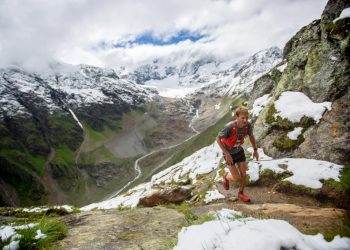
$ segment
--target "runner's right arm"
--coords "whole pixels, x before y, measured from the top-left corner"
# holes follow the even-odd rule
[[[226,163],[226,164],[231,165],[233,164],[233,160],[232,157],[225,147],[223,143],[222,143],[220,138],[218,137],[217,136],[216,141],[222,150],[225,157]]]

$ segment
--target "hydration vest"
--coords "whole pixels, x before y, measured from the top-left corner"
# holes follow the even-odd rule
[[[234,147],[238,139],[238,137],[236,124],[235,122],[232,128],[231,135],[229,138],[222,138],[220,139],[222,143],[223,143],[228,147]],[[245,125],[242,137],[242,139],[240,141],[241,146],[244,142],[244,139],[248,132],[248,125],[249,124]]]

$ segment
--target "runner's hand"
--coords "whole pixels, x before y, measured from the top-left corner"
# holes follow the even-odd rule
[[[256,160],[259,160],[259,155],[257,150],[255,151],[254,149],[253,156],[253,160],[255,156]]]
[[[229,153],[225,153],[225,158],[227,166],[228,165],[232,165],[233,164],[233,160],[231,155]]]

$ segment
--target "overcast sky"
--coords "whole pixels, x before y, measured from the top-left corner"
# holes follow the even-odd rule
[[[282,48],[287,41],[303,26],[320,17],[327,0],[168,0],[33,0],[0,0],[0,68],[15,63],[26,65],[36,65],[45,64],[52,59],[74,64],[90,64],[99,66],[116,67],[122,65],[130,65],[158,57],[169,57],[184,60],[191,56],[211,55],[224,60],[238,60],[248,56],[260,50],[274,46]]]

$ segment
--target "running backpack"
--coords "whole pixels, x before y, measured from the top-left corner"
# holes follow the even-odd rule
[[[229,138],[221,138],[221,142],[225,144],[226,146],[230,147],[234,147],[235,143],[236,144],[238,137],[236,123],[235,123],[232,128],[231,135]],[[248,123],[244,128],[244,129],[241,141],[240,142],[241,146],[244,142],[244,139],[248,132]]]

